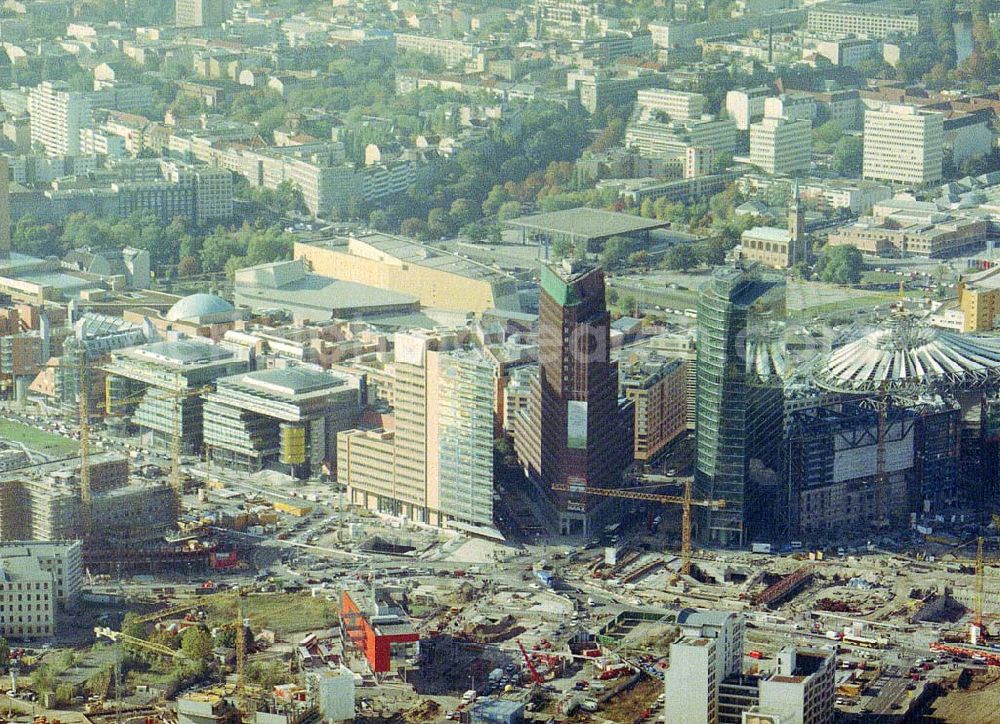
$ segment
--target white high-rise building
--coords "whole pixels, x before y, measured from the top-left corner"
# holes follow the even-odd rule
[[[639,90],[637,94],[637,104],[645,108],[664,113],[674,120],[699,120],[705,111],[706,99],[702,94],[666,89],[652,88]]]
[[[670,647],[670,666],[665,677],[665,696],[670,705],[671,724],[716,724],[719,714],[719,685],[726,677],[742,672],[745,623],[741,615],[731,612],[684,609],[678,615],[677,622],[683,636]]]
[[[906,105],[889,105],[880,110],[868,110],[865,114],[864,130],[863,175],[864,179],[883,180],[911,184],[924,184],[937,183],[942,177],[943,143],[943,114],[936,112],[925,112],[914,106]]]
[[[786,646],[778,652],[776,669],[772,675],[759,682],[759,706],[744,715],[746,721],[754,715],[768,715],[781,721],[797,724],[829,724],[836,718],[834,709],[836,661],[834,652],[822,649],[809,649]]]
[[[752,122],[762,117],[765,111],[765,105],[767,98],[771,96],[773,92],[769,86],[760,86],[750,89],[741,89],[731,90],[727,92],[725,103],[725,109],[728,115],[735,123],[738,129],[744,131],[748,130]]]
[[[31,89],[28,100],[28,111],[30,118],[31,142],[43,145],[48,156],[75,156],[80,154],[80,130],[92,126],[91,102],[88,94],[70,90],[68,85],[61,81],[45,81]]]
[[[782,117],[766,117],[759,122],[752,124],[750,128],[750,162],[769,174],[793,175],[802,172],[806,172],[810,169],[812,131],[810,122],[806,120],[792,120]]]
[[[665,675],[665,699],[669,706],[671,724],[718,724],[719,678],[717,671],[717,645],[714,639],[684,637],[670,644],[670,666]]]

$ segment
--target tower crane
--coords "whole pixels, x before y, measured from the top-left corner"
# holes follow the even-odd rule
[[[93,532],[93,505],[89,461],[89,435],[90,431],[89,420],[90,415],[89,400],[89,381],[86,346],[81,345],[78,362],[79,368],[79,431],[81,508],[84,539],[91,539]]]
[[[166,657],[178,660],[188,659],[182,650],[176,650],[169,647],[151,642],[147,640],[115,631],[107,627],[95,627],[94,632],[97,637],[103,637],[117,643],[125,643],[151,652]]]
[[[975,604],[974,623],[977,638],[982,636],[983,630],[983,615],[985,584],[985,564],[983,551],[984,539],[981,535],[977,541],[977,553],[975,574],[976,576],[974,606]]]
[[[247,595],[245,588],[240,588],[237,592],[237,612],[235,645],[236,651],[237,695],[238,708],[244,716],[244,721],[248,721],[253,714],[250,700],[247,694],[245,674],[246,662],[246,621],[244,617],[244,600]]]
[[[558,483],[551,486],[554,491],[639,500],[681,506],[682,514],[681,558],[682,562],[681,570],[682,576],[690,573],[692,557],[692,526],[691,511],[692,507],[702,507],[714,510],[720,510],[726,508],[726,501],[722,499],[694,499],[691,478],[679,479],[662,476],[648,475],[642,478],[649,482],[664,484],[681,484],[685,488],[681,496],[645,492],[629,488],[615,489],[593,487],[577,484],[566,484]]]
[[[80,383],[79,396],[80,460],[81,465],[80,472],[81,501],[83,524],[86,537],[90,537],[93,532],[93,512],[89,454],[90,450],[90,386],[89,371],[103,368],[87,365],[86,350],[81,350],[79,362],[79,377]],[[174,391],[157,388],[157,390],[173,400],[173,413],[170,451],[171,457],[170,483],[174,492],[175,504],[179,511],[181,498],[183,494],[183,478],[181,469],[182,427],[182,400],[211,391],[212,387],[207,385],[194,388],[181,387],[179,374]],[[141,401],[148,391],[148,387],[140,393],[126,398],[114,400],[106,390],[105,407],[109,413],[118,407],[126,406]]]
[[[981,641],[986,633],[983,615],[983,610],[985,603],[985,571],[987,560],[984,554],[984,537],[976,538],[977,550],[975,561],[975,577],[973,601],[973,617],[967,642],[960,643],[949,640],[940,640],[930,644],[930,649],[964,657],[979,659],[992,666],[1000,666],[1000,652],[992,645],[987,646]],[[972,542],[968,541],[955,547],[959,548]],[[992,558],[989,563],[996,563]],[[970,558],[965,561],[972,562]]]

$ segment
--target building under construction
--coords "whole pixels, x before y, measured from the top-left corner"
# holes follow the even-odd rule
[[[33,391],[45,394],[58,404],[75,411],[78,403],[81,378],[80,361],[81,354],[86,354],[88,387],[91,403],[91,411],[95,414],[104,410],[104,386],[105,374],[98,364],[105,361],[113,351],[146,343],[154,333],[151,329],[127,322],[119,317],[93,313],[84,313],[77,319],[71,319],[72,332],[61,345],[61,354],[47,360],[46,369],[42,370],[32,387]]]
[[[211,386],[220,378],[248,371],[250,364],[249,354],[214,344],[205,339],[185,339],[157,342],[115,352],[108,366],[107,403],[112,410],[125,416],[138,430],[144,445],[151,448],[170,450],[175,435],[179,435],[182,450],[192,452],[201,451],[203,439],[203,402],[200,391]]]
[[[958,493],[959,405],[936,396],[908,408],[890,404],[884,413],[856,401],[793,411],[788,415],[785,454],[787,468],[789,525],[791,535],[815,536],[882,523],[904,524],[910,512],[925,506],[936,508],[954,501]],[[883,494],[877,494],[877,485],[883,485]]]
[[[835,403],[796,410],[787,416],[786,457],[791,532],[806,535],[870,524],[898,523],[912,513],[931,513],[943,510],[964,495],[972,500],[982,478],[996,472],[997,445],[988,443],[1000,439],[990,424],[990,395],[1000,382],[1000,338],[957,334],[929,327],[914,317],[901,314],[880,327],[841,346],[816,361],[811,376],[820,390],[838,396]]]
[[[81,490],[80,460],[64,460],[11,471],[0,475],[0,540],[67,540],[88,538],[86,548],[90,550],[99,548],[134,549],[154,543],[175,529],[177,514],[173,491],[166,482],[130,478],[127,458],[113,453],[103,453],[89,457],[92,523],[87,526]]]

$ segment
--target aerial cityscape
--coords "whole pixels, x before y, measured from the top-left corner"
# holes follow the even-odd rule
[[[1000,724],[1000,0],[0,0],[0,678],[0,722],[43,724],[583,723],[608,724]]]

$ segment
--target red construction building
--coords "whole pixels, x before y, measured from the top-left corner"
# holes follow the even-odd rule
[[[393,672],[412,664],[418,656],[419,636],[401,609],[391,602],[378,601],[365,610],[357,604],[349,592],[343,590],[341,604],[341,624],[345,635],[364,655],[372,672],[377,675]],[[363,598],[358,594],[358,601]]]

